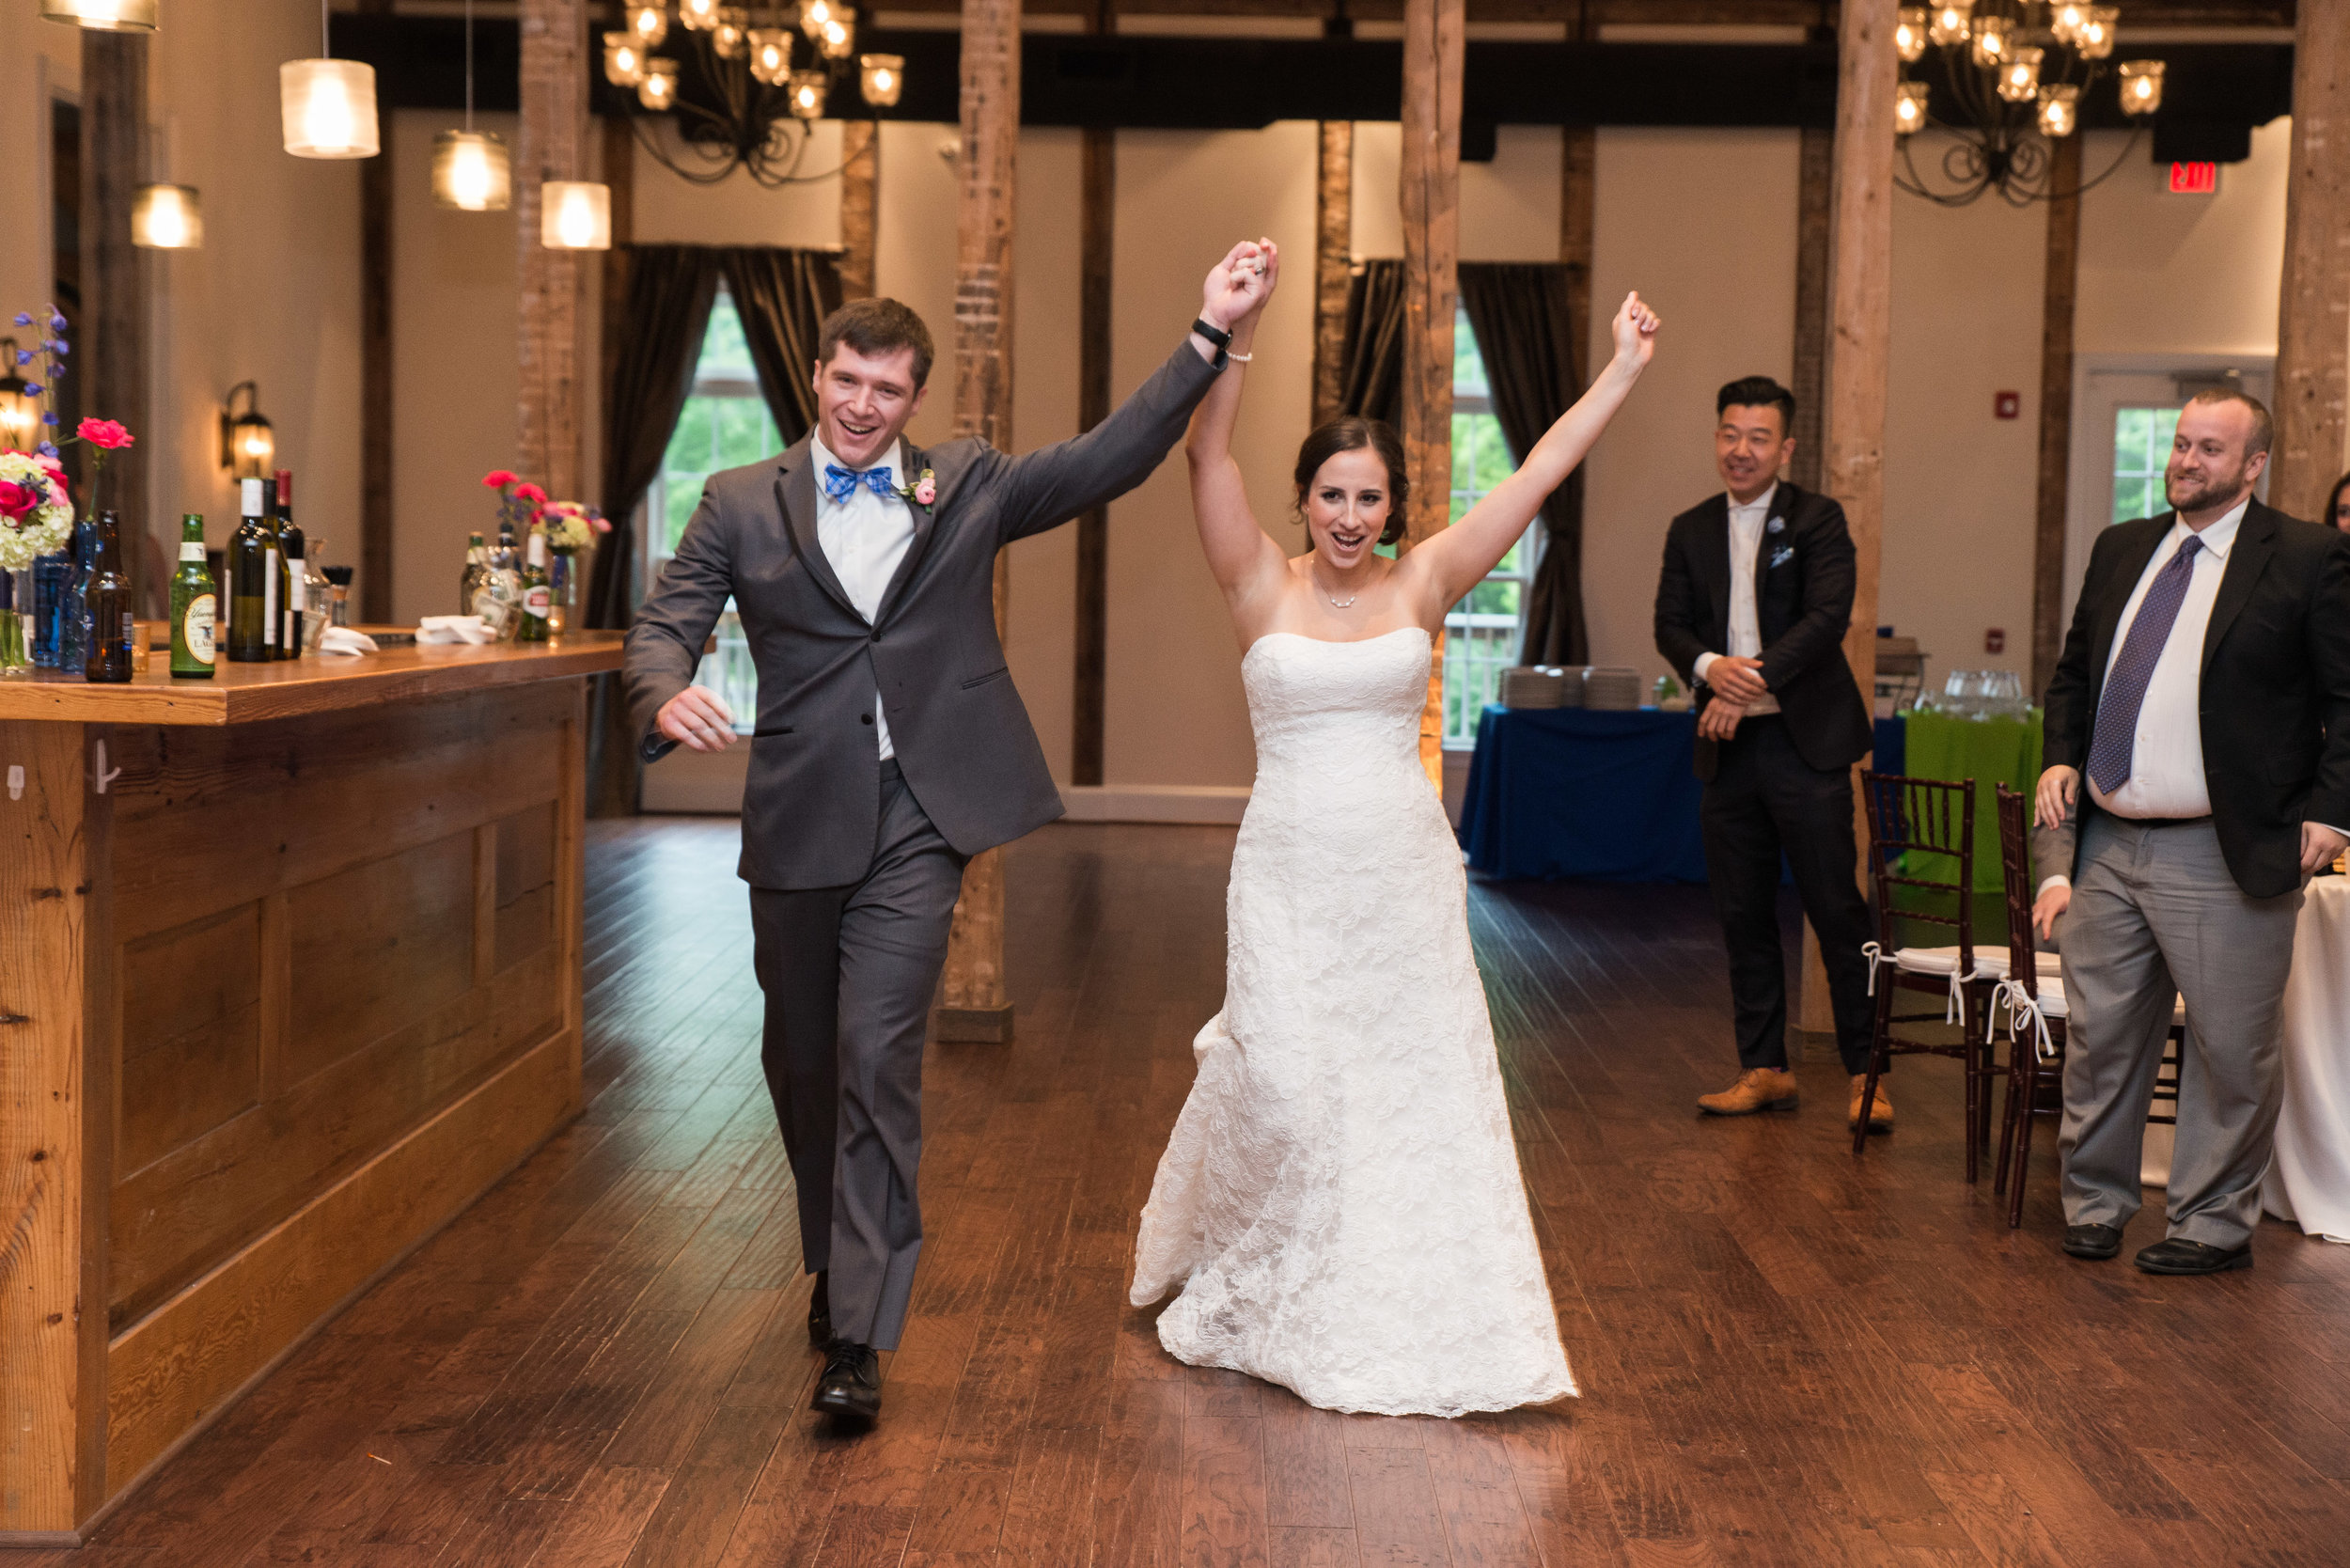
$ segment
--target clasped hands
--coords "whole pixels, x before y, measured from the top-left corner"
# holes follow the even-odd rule
[[[1704,682],[1715,694],[1699,715],[1698,733],[1702,738],[1723,742],[1731,738],[1747,706],[1767,695],[1768,689],[1761,675],[1761,660],[1732,655],[1716,655],[1708,665]]]

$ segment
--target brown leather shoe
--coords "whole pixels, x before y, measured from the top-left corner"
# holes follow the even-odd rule
[[[1870,1108],[1869,1128],[1870,1132],[1886,1132],[1893,1129],[1894,1112],[1888,1097],[1885,1078],[1879,1077]],[[1848,1127],[1856,1124],[1860,1117],[1862,1097],[1867,1080],[1865,1074],[1855,1074],[1851,1081],[1851,1095],[1847,1121]]]
[[[1704,1114],[1719,1116],[1744,1116],[1765,1110],[1792,1110],[1796,1107],[1798,1096],[1797,1081],[1787,1071],[1761,1068],[1743,1071],[1734,1084],[1726,1090],[1699,1097],[1698,1104]]]

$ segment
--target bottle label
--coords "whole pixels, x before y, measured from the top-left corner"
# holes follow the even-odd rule
[[[205,546],[200,541],[183,541],[180,546],[180,560],[183,562],[203,562],[206,557]]]
[[[298,616],[307,608],[306,598],[306,581],[302,575],[296,574],[290,579],[290,609],[293,615]]]
[[[208,666],[215,663],[215,643],[216,598],[206,592],[189,601],[182,618],[183,640],[190,656]]]
[[[274,548],[266,551],[263,577],[263,646],[274,649],[279,645],[280,614],[278,605],[279,553]]]
[[[525,593],[524,605],[526,614],[538,619],[545,619],[549,616],[551,607],[551,595],[547,587],[542,585],[529,588]]]

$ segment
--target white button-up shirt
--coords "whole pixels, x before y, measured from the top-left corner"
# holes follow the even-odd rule
[[[2201,738],[2200,690],[2202,653],[2209,620],[2230,553],[2248,506],[2248,498],[2197,533],[2183,521],[2176,521],[2141,572],[2117,626],[2106,673],[2107,681],[2152,584],[2189,537],[2199,537],[2202,547],[2195,557],[2187,588],[2139,709],[2129,778],[2109,795],[2090,786],[2098,804],[2119,818],[2195,818],[2211,812]]]
[[[818,494],[818,545],[856,610],[870,622],[877,617],[884,595],[902,561],[916,533],[912,509],[900,494],[877,495],[862,479],[846,501],[835,502],[823,492],[827,466],[840,463],[819,438],[811,437],[811,461],[814,465]],[[874,721],[880,759],[894,758],[894,747],[878,689],[875,694]],[[891,473],[893,486],[902,482],[902,446],[893,445],[885,462],[874,466]]]
[[[1766,522],[1777,487],[1776,480],[1752,502],[1742,504],[1729,497],[1729,516],[1731,584],[1729,601],[1728,648],[1721,651],[1743,658],[1759,659],[1762,651],[1756,589],[1756,566]],[[1780,712],[1776,697],[1767,694],[1744,708],[1747,716]],[[1720,654],[1711,651],[1699,655],[1692,669],[1697,679],[1703,682],[1712,664]]]

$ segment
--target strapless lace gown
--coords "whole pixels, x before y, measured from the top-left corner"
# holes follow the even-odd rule
[[[1196,1079],[1158,1168],[1141,1223],[1132,1299],[1139,1307],[1181,1289],[1157,1321],[1162,1344],[1183,1362],[1235,1370],[1287,1386],[1314,1405],[1347,1411],[1450,1416],[1544,1402],[1574,1392],[1525,1198],[1484,996],[1468,937],[1461,853],[1418,758],[1432,652],[1426,632],[1410,629],[1357,642],[1330,643],[1282,633],[1261,637],[1242,662],[1258,752],[1258,778],[1236,843],[1228,898],[1228,987],[1223,1009],[1195,1038]]]

